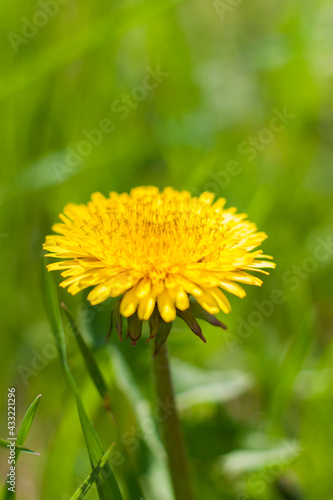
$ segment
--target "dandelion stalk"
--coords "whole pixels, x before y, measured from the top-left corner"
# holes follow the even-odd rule
[[[173,388],[170,370],[168,350],[166,342],[162,347],[158,355],[154,357],[154,372],[157,396],[162,406],[171,410],[166,414],[162,415],[160,419],[165,446],[176,500],[195,500],[190,481],[187,461],[185,447],[182,434],[179,417],[177,410]]]

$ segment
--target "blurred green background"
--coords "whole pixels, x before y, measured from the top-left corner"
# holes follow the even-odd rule
[[[200,498],[235,500],[332,500],[333,404],[332,282],[333,106],[332,96],[333,2],[201,0],[187,1],[54,1],[1,2],[1,149],[2,163],[0,243],[2,341],[0,355],[1,377],[1,437],[7,437],[7,387],[17,387],[18,424],[30,403],[41,392],[43,396],[26,444],[41,456],[21,455],[18,470],[18,500],[66,500],[91,471],[75,405],[54,350],[44,303],[41,244],[66,202],[86,203],[92,192],[127,191],[137,185],[171,186],[197,194],[206,189],[226,198],[228,206],[236,206],[269,235],[263,250],[274,257],[277,267],[260,288],[248,287],[246,299],[231,298],[233,313],[220,319],[228,324],[227,333],[204,325],[206,346],[180,322],[175,324],[169,343],[193,479]],[[152,346],[141,340],[134,349],[127,340],[120,344],[114,332],[106,349],[105,337],[109,324],[109,305],[91,308],[82,294],[73,298],[59,288],[59,296],[77,318],[112,389],[112,405],[126,438],[130,457],[144,485],[144,500],[172,500],[157,432],[139,427],[151,410],[148,401],[154,400],[151,367]],[[69,363],[104,447],[115,439],[115,431],[88,376],[74,339],[68,336]],[[140,500],[140,491],[126,480],[125,466],[112,467],[128,500]],[[7,472],[7,451],[0,448],[2,484]],[[85,498],[97,499],[94,487]]]

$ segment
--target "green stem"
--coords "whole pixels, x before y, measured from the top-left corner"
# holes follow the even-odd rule
[[[181,430],[180,422],[176,406],[175,398],[172,383],[169,362],[168,350],[165,343],[158,354],[154,359],[154,369],[156,389],[158,399],[159,409],[163,408],[167,410],[158,413],[158,417],[162,430],[164,442],[168,458],[169,467],[176,500],[195,500],[190,481],[184,442]]]

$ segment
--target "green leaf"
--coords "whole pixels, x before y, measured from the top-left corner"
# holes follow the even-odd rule
[[[65,399],[62,411],[66,417],[61,420],[54,430],[53,443],[45,457],[45,465],[40,492],[40,498],[50,500],[59,500],[63,495],[67,500],[80,483],[73,483],[73,472],[77,463],[77,456],[78,450],[82,449],[82,430],[78,420],[76,399],[71,394]],[[85,399],[89,400],[89,409],[94,415],[98,406],[100,406],[100,398],[95,394],[92,398],[94,389],[91,385],[90,379],[84,377],[80,386],[81,396]],[[94,500],[98,498],[97,491],[94,496]],[[80,480],[83,481],[84,477],[80,476]]]
[[[40,401],[41,395],[38,395],[28,409],[25,415],[19,430],[17,437],[17,442],[16,440],[17,445],[22,446],[29,432],[35,416],[38,406]],[[17,460],[18,458],[18,454],[17,452],[16,459]]]
[[[31,454],[38,455],[40,454],[28,448],[21,446],[16,443],[12,443],[12,442],[5,439],[0,438],[0,446],[3,447],[7,448],[8,444],[9,445],[15,444],[16,449],[21,452],[25,452]]]
[[[46,302],[50,320],[50,324],[57,346],[61,363],[64,371],[67,382],[76,399],[79,417],[87,448],[92,468],[96,468],[104,455],[103,449],[97,434],[89,417],[82,401],[79,390],[68,366],[65,343],[65,339],[57,296],[54,284],[49,274],[45,269],[43,274],[45,279],[45,288]],[[100,470],[98,474],[98,481],[96,481],[97,488],[100,500],[119,500],[123,498],[110,465],[107,460],[104,465]]]
[[[15,444],[17,451],[15,455],[15,466],[17,466],[17,462],[19,457],[20,451],[27,451],[27,449],[21,449],[27,436],[29,432],[40,401],[41,395],[38,395],[28,409],[24,417],[22,422],[18,433],[16,442],[14,443],[11,442],[10,444]],[[17,495],[13,492],[8,490],[7,484],[5,484],[3,492],[3,500],[14,499]],[[29,449],[29,452],[35,454],[39,455],[38,453],[32,452]],[[4,442],[6,440],[1,440]]]
[[[83,356],[86,365],[89,373],[94,383],[100,394],[104,404],[107,410],[111,412],[110,403],[110,399],[107,386],[103,377],[97,364],[78,327],[73,317],[70,313],[65,304],[62,303],[61,305],[65,313]]]
[[[96,467],[76,491],[70,500],[81,500],[86,494],[96,479],[100,471],[104,466],[106,463],[112,449],[114,445],[114,442],[108,449],[105,453]]]

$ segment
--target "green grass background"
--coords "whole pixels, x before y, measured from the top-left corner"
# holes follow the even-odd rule
[[[66,202],[86,203],[92,192],[127,191],[137,185],[171,186],[195,193],[209,188],[250,217],[270,237],[264,244],[265,252],[274,256],[277,266],[262,288],[248,287],[246,299],[231,298],[233,313],[221,319],[228,324],[228,334],[205,325],[206,346],[178,321],[169,339],[178,393],[192,389],[190,401],[183,398],[182,421],[198,498],[234,500],[333,500],[332,456],[333,442],[332,250],[323,260],[313,261],[319,238],[329,241],[333,226],[332,209],[333,173],[332,110],[333,5],[328,1],[291,1],[215,2],[210,0],[176,1],[67,1],[33,35],[14,50],[9,32],[22,36],[23,26],[42,10],[39,3],[30,1],[0,4],[1,34],[0,128],[1,146],[1,352],[1,437],[6,437],[6,387],[17,387],[18,423],[31,402],[41,392],[43,396],[25,445],[41,453],[40,457],[21,454],[18,470],[18,498],[26,500],[56,500],[69,498],[90,470],[73,396],[66,385],[58,358],[45,359],[52,342],[45,308],[41,266],[41,244]],[[141,340],[134,349],[127,340],[120,344],[114,332],[111,338],[112,351],[104,347],[109,318],[109,306],[91,308],[86,305],[84,294],[73,298],[61,289],[59,295],[79,321],[103,371],[112,386],[112,404],[119,417],[120,431],[139,437],[139,446],[130,454],[139,476],[155,485],[157,492],[145,493],[145,500],[170,499],[158,467],[152,466],[144,436],[140,434],[137,415],[144,401],[152,399],[151,359],[152,347]],[[88,376],[74,339],[68,338],[69,362],[89,413],[105,448],[115,439],[115,431]],[[95,129],[108,117],[116,129],[60,179],[53,162],[64,163],[67,147],[77,148],[84,137],[83,131]],[[125,120],[110,107],[141,84],[149,67],[169,74],[139,102],[134,102]],[[282,291],[284,302],[260,319],[247,338],[237,336],[239,317],[248,322],[252,312],[277,289]],[[125,374],[115,361],[116,351],[122,355],[143,401],[134,405],[125,382]],[[276,109],[294,115],[282,130],[270,135],[265,131]],[[123,466],[113,468],[127,499],[140,500],[137,488],[127,483]],[[252,162],[241,143],[259,135],[267,143],[260,142]],[[0,449],[2,484],[7,472],[7,450]],[[238,162],[237,174],[225,176],[230,161]],[[286,459],[288,443],[298,451]],[[21,370],[34,369],[24,381]],[[95,488],[85,498],[97,499]]]

